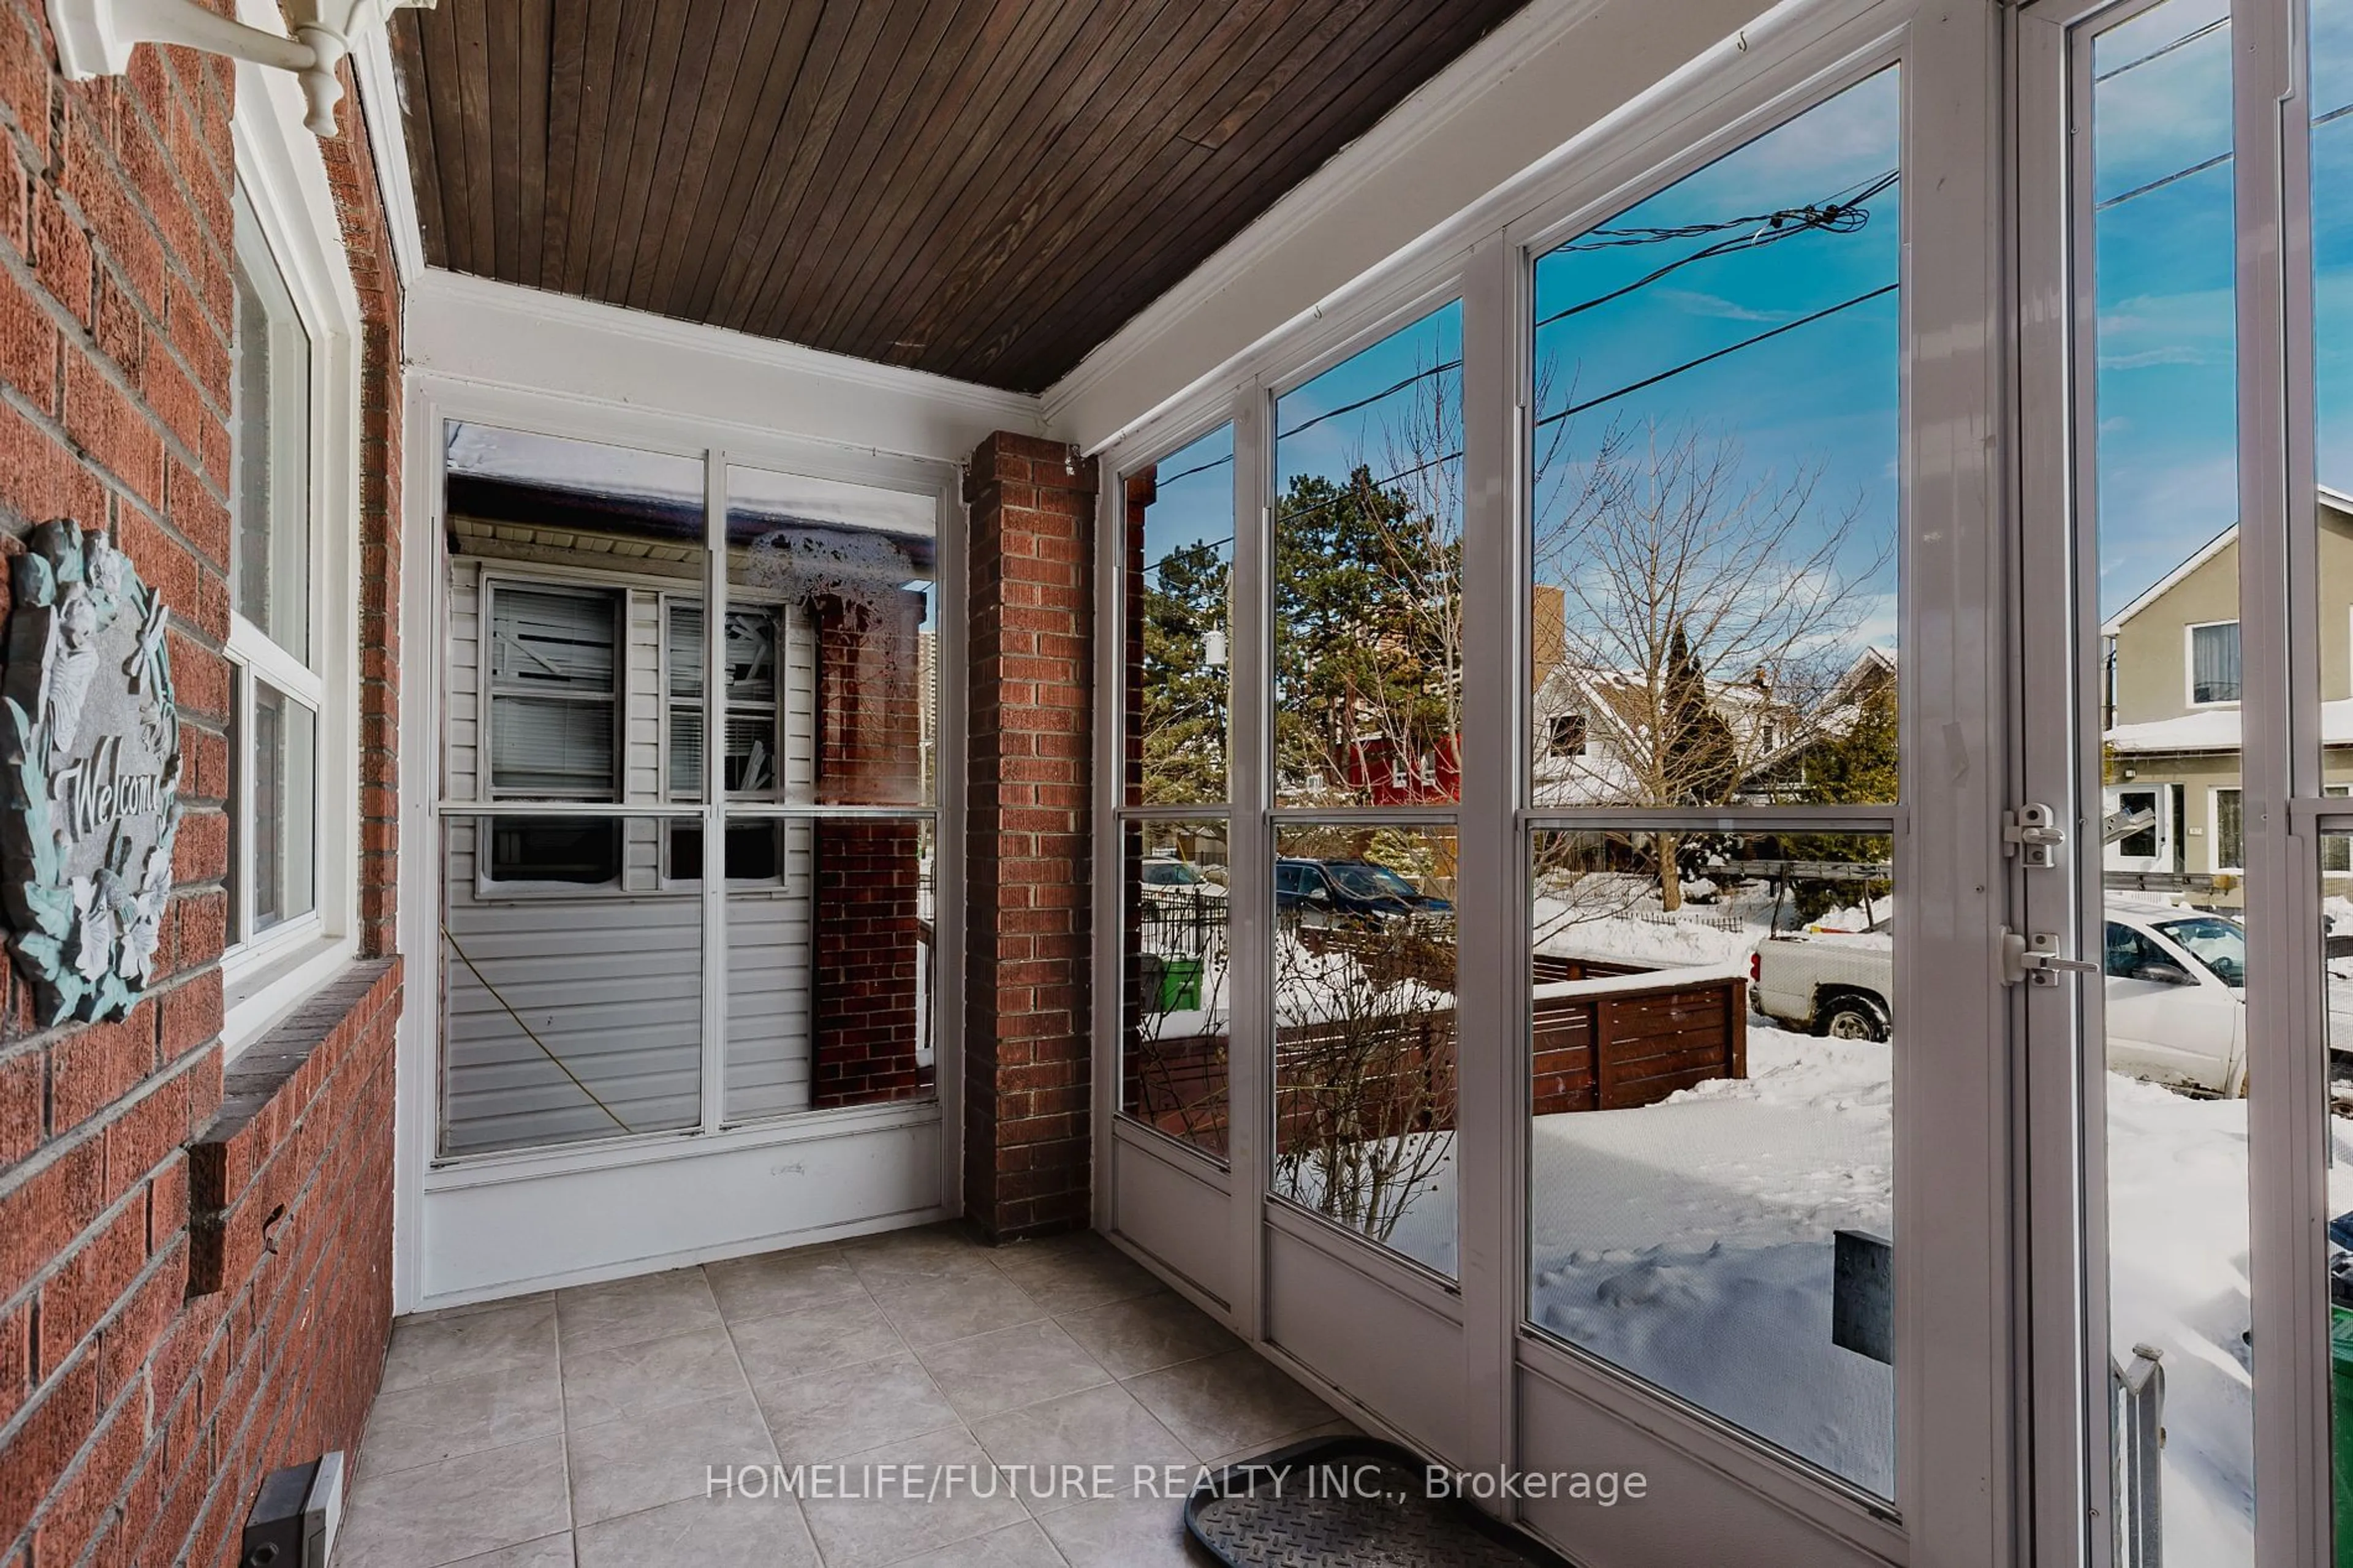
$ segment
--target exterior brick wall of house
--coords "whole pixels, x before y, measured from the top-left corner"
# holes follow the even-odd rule
[[[62,1568],[70,1563],[229,1563],[259,1479],[273,1467],[355,1444],[378,1378],[389,1317],[392,1039],[402,984],[396,961],[360,964],[224,1070],[220,956],[227,937],[228,622],[234,68],[225,59],[142,47],[125,77],[82,84],[61,79],[40,0],[0,0],[0,554],[14,558],[33,526],[63,516],[111,531],[167,602],[185,755],[176,882],[150,994],[124,1021],[94,1026],[38,1027],[27,988],[10,969],[0,1015],[0,1568]],[[348,91],[341,137],[325,150],[364,310],[363,630],[365,645],[364,944],[375,955],[392,947],[393,616],[397,571],[397,296],[371,159]]]
[[[1093,631],[1092,579],[1095,466],[1057,443],[998,432],[976,449],[965,481],[970,517],[967,907],[964,1088],[966,1213],[994,1239],[1039,1234],[1089,1224],[1091,1194],[1090,1023],[1091,662]]]

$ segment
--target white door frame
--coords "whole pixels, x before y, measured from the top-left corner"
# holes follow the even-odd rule
[[[2301,0],[2235,0],[2232,5],[2240,603],[2246,686],[2241,708],[2249,972],[2250,1266],[2255,1361],[2253,1458],[2257,1486],[2253,1561],[2262,1568],[2316,1568],[2327,1561],[2330,1538],[2326,1020],[2319,942],[2318,831],[2353,819],[2321,786],[2315,495],[2309,192]],[[2020,480],[2020,797],[2073,808],[2072,848],[2057,870],[2020,876],[2021,929],[2073,932],[2077,953],[2102,952],[2097,542],[2088,520],[2093,472],[2087,387],[2078,370],[2091,356],[2088,211],[2069,205],[2084,153],[2067,152],[2089,79],[2088,49],[2070,49],[2070,30],[2114,22],[2147,1],[2042,0],[2021,7],[2014,56]],[[2079,1472],[2056,1460],[2039,1467],[2031,1541],[2043,1562],[2110,1562],[2108,1370],[2101,985],[2025,989],[2022,1120],[2031,1203],[2028,1342],[2034,1373],[2031,1435],[2035,1452],[2086,1458]]]

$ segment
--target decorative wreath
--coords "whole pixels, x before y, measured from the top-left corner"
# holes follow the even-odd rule
[[[5,905],[13,928],[8,943],[35,988],[44,1023],[120,1018],[133,1008],[149,978],[172,889],[182,762],[164,604],[142,582],[131,560],[103,534],[66,520],[40,525],[15,565],[5,682],[0,689],[0,773],[5,776]],[[90,767],[110,738],[86,748],[82,730],[97,684],[120,680],[135,709],[139,759],[154,758],[154,774],[104,784],[106,847],[93,865],[76,854],[84,835],[60,786],[78,763]]]

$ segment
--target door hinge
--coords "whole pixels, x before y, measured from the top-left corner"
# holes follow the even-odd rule
[[[2065,833],[2058,824],[2057,814],[2048,805],[2030,803],[2002,813],[2002,834],[2005,857],[2019,857],[2028,868],[2048,868],[2057,865],[2057,847],[2065,842]]]
[[[2021,934],[2004,927],[2000,934],[2003,984],[2030,984],[2044,987],[2055,986],[2063,973],[2100,973],[2101,964],[2085,960],[2059,957],[2057,935],[2044,932]]]

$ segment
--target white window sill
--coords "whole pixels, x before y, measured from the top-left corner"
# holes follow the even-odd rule
[[[337,973],[356,955],[356,943],[352,938],[324,935],[312,921],[310,934],[290,933],[286,939],[248,947],[223,958],[224,1015],[222,1032],[225,1060],[232,1060]]]

